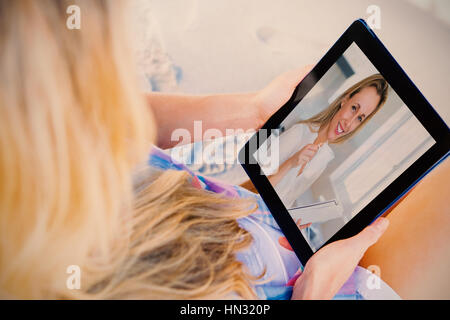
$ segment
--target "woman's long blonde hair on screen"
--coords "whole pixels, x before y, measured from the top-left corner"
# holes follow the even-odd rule
[[[5,298],[80,298],[87,299],[124,298],[185,299],[225,297],[229,294],[237,294],[244,298],[255,298],[251,285],[253,280],[235,257],[236,252],[251,244],[251,235],[239,227],[236,219],[254,211],[254,202],[230,200],[222,196],[192,187],[187,173],[171,171],[149,174],[145,169],[137,175],[136,192],[133,192],[132,172],[144,158],[156,136],[154,122],[134,77],[134,66],[128,50],[125,9],[122,1],[0,0],[0,297]],[[66,28],[67,7],[74,4],[81,8],[81,30]],[[80,275],[81,288],[77,288],[76,275]]]

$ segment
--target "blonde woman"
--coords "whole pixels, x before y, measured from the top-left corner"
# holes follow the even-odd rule
[[[280,136],[279,144],[280,152],[280,166],[275,174],[268,177],[286,207],[291,208],[297,198],[303,194],[318,178],[325,169],[330,161],[334,159],[334,153],[328,144],[340,143],[355,135],[386,102],[388,95],[388,84],[380,74],[374,74],[360,81],[345,91],[323,111],[312,117],[295,124]]]
[[[295,256],[276,243],[282,232],[263,220],[270,217],[263,202],[240,188],[222,185],[194,175],[164,156],[151,142],[167,148],[171,131],[180,127],[192,129],[193,119],[202,119],[205,127],[224,128],[257,128],[276,109],[286,101],[305,72],[299,71],[280,77],[260,92],[248,94],[209,96],[172,96],[151,94],[146,99],[137,86],[127,38],[126,1],[0,0],[0,297],[5,298],[48,299],[149,299],[246,298],[333,298],[354,272],[360,274],[356,267],[365,250],[377,241],[388,225],[382,218],[353,238],[336,242],[318,251],[300,273]],[[81,30],[66,29],[67,6],[77,4],[82,11]],[[80,270],[79,286],[70,282],[70,270]],[[365,282],[351,276],[352,285]],[[265,279],[265,284],[257,283],[256,278]]]

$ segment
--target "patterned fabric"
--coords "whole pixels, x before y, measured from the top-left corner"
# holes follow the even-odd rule
[[[303,267],[293,251],[287,249],[280,244],[280,240],[284,235],[262,199],[257,195],[237,186],[224,183],[212,178],[199,175],[194,173],[183,164],[172,159],[169,154],[158,148],[152,147],[148,163],[151,167],[163,170],[184,170],[191,173],[193,185],[210,191],[223,194],[231,198],[243,198],[254,197],[258,204],[258,210],[249,216],[238,220],[239,225],[250,232],[254,239],[251,246],[237,255],[237,259],[243,263],[252,275],[259,275],[266,267],[266,272],[263,278],[259,281],[268,283],[256,284],[254,288],[259,298],[271,300],[291,299],[292,291],[292,286],[289,282],[295,275],[298,269]],[[378,277],[364,268],[357,267],[353,274],[333,299],[399,299],[398,295]],[[375,289],[369,289],[368,281],[375,282]]]

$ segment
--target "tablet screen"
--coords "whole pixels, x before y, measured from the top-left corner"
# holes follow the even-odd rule
[[[259,147],[254,156],[261,168],[314,252],[355,216],[436,142],[354,42],[304,97],[300,100],[296,106],[264,143]]]

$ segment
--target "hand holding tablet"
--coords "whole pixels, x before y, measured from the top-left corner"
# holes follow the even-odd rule
[[[354,22],[335,44],[303,80],[297,86],[288,102],[271,116],[258,133],[254,135],[240,152],[240,162],[267,205],[300,260],[304,265],[314,252],[329,243],[356,235],[396,202],[430,170],[447,156],[450,148],[449,129],[392,57],[380,41],[361,19]],[[302,225],[312,223],[311,232],[307,233],[296,225],[299,218]],[[335,203],[334,207],[326,207],[331,202]],[[265,170],[268,162],[271,170]]]

